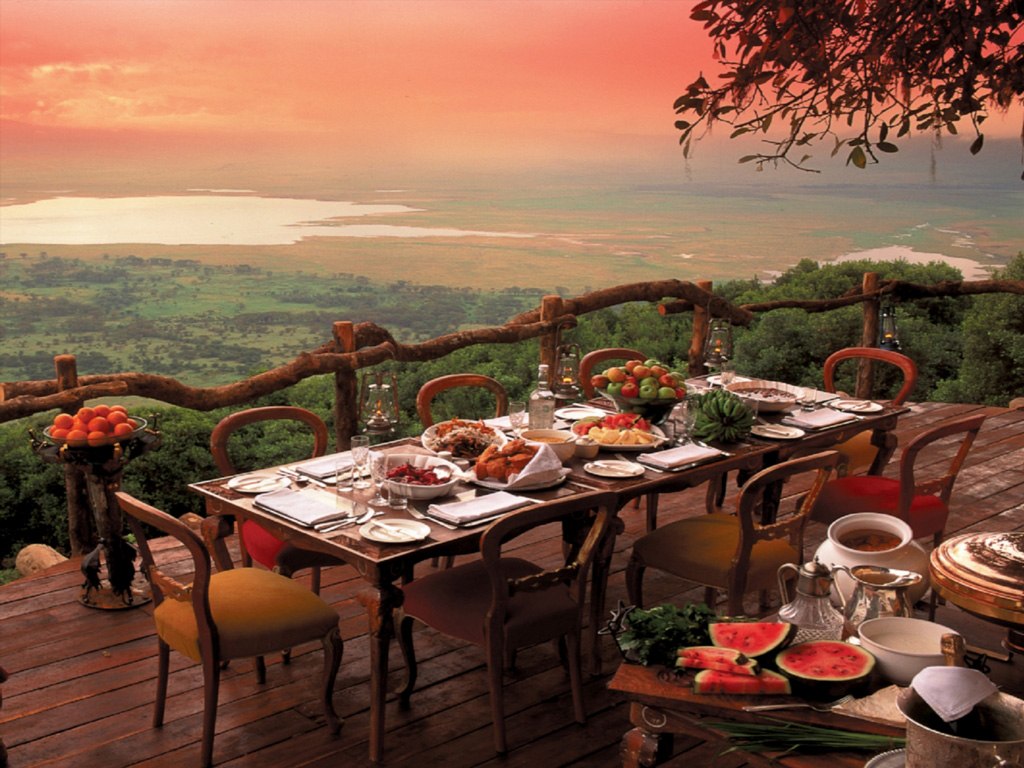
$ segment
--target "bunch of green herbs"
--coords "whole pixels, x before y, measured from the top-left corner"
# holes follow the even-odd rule
[[[808,753],[838,751],[856,751],[879,752],[903,747],[906,739],[873,734],[852,732],[820,726],[808,725],[768,718],[768,723],[760,724],[729,722],[708,723],[711,727],[728,735],[731,746],[726,752],[741,750],[749,752]]]
[[[681,608],[670,604],[663,604],[647,609],[632,608],[624,619],[627,627],[617,639],[621,651],[627,659],[645,665],[662,665],[674,668],[678,649],[685,646],[704,645],[709,643],[708,625],[714,614],[706,605],[690,603]]]

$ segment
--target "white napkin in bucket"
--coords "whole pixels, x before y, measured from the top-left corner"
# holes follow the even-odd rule
[[[980,670],[951,666],[934,666],[925,668],[916,674],[910,685],[916,692],[946,723],[961,718],[972,710],[975,705],[997,691],[997,687]]]
[[[546,444],[540,444],[538,451],[520,473],[510,475],[506,488],[513,489],[526,487],[533,488],[546,483],[555,483],[571,471],[563,467],[561,460],[550,446]]]

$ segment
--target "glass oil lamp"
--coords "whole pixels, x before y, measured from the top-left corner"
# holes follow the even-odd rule
[[[552,389],[555,395],[556,401],[560,406],[568,403],[577,402],[582,398],[582,391],[579,385],[579,372],[580,350],[578,344],[562,344],[557,348],[555,374],[552,378]]]
[[[398,399],[397,378],[394,372],[368,372],[363,373],[360,395],[360,419],[363,423],[365,433],[373,435],[382,435],[391,433],[399,422],[400,412]]]

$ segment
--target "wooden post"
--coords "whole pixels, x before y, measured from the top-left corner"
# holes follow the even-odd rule
[[[688,374],[692,377],[704,375],[705,371],[704,360],[704,344],[710,321],[710,313],[705,306],[695,304],[693,311],[692,333],[688,353]],[[713,282],[708,280],[696,281],[696,286],[710,294],[713,287]]]
[[[554,377],[555,369],[558,341],[558,332],[551,332],[540,337],[540,363],[548,364],[549,377]],[[562,297],[555,295],[548,295],[543,298],[541,305],[540,321],[550,321],[564,314]]]
[[[358,398],[357,371],[347,368],[336,371],[335,376],[333,415],[334,417],[336,450],[340,451],[349,450],[351,436],[358,431]],[[354,324],[350,321],[338,321],[333,324],[332,332],[337,352],[346,353],[355,351]]]
[[[69,540],[72,557],[84,555],[95,547],[98,540],[98,534],[89,502],[85,474],[81,468],[69,462],[64,462],[64,473],[69,532]],[[76,356],[68,354],[54,356],[57,391],[74,390],[78,385]],[[68,405],[64,411],[73,414],[82,406],[83,402],[79,400]]]
[[[861,346],[872,347],[878,345],[880,302],[876,297],[864,300],[862,307],[863,317]],[[855,395],[859,399],[870,399],[872,395],[874,368],[873,361],[866,359],[859,359]],[[862,288],[862,293],[866,296],[878,291],[879,274],[875,272],[868,272],[863,275]]]

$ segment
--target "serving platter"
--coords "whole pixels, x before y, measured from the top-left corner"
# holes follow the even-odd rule
[[[437,423],[425,429],[421,436],[421,443],[424,448],[435,453],[449,450],[455,458],[476,459],[488,444],[503,445],[510,439],[499,429],[477,421],[455,419]],[[456,432],[467,438],[479,440],[482,447],[476,452],[467,450],[468,442],[460,446],[452,440]]]
[[[491,479],[478,479],[474,476],[469,477],[469,482],[475,485],[491,490],[512,491],[517,492],[521,491],[538,490],[556,487],[564,483],[568,479],[568,474],[563,474],[557,478],[521,485],[516,485],[510,488],[509,483]]]
[[[663,430],[656,426],[652,426],[650,432],[656,439],[650,443],[630,445],[629,444],[607,443],[596,442],[600,450],[615,452],[638,453],[652,450],[660,448],[668,439]]]
[[[96,447],[114,444],[140,437],[146,430],[148,423],[146,419],[136,416],[129,415],[129,419],[136,422],[137,426],[131,433],[124,435],[118,435],[110,434],[103,438],[91,441],[78,440],[72,441],[52,436],[51,431],[54,427],[48,426],[43,431],[43,436],[50,444],[61,446],[67,444],[71,447]]]

